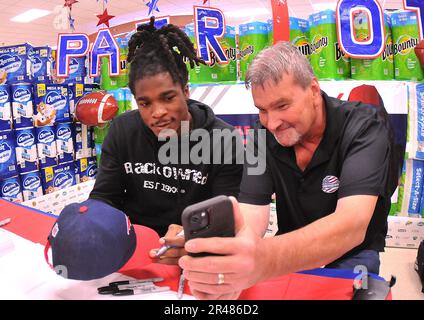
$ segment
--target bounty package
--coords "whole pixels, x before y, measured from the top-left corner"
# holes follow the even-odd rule
[[[233,81],[237,81],[236,38],[235,27],[227,26],[224,36],[219,41],[220,45],[228,59],[228,63],[220,64],[217,55],[211,50],[209,50],[211,62],[207,65],[200,64],[192,69],[187,61],[187,67],[189,71],[189,77],[190,83],[196,84],[201,83],[215,83]],[[187,35],[194,44],[196,44],[195,33],[193,24],[190,24],[184,27]]]
[[[31,65],[31,61],[30,57],[32,56],[33,47],[28,44],[21,44],[21,45],[2,47],[0,49],[0,84],[8,83],[27,82],[32,80]]]
[[[385,48],[381,56],[374,59],[351,59],[351,75],[354,80],[392,80],[394,77],[394,68],[393,45],[391,27],[391,20],[389,16],[385,14]],[[362,34],[366,37],[369,37],[369,24],[367,19],[367,15],[364,14],[364,16],[355,18],[354,27],[358,37]]]
[[[116,90],[112,90],[106,91],[114,97],[117,102],[118,106],[118,115],[119,115],[126,112],[126,91],[123,89],[114,89]]]
[[[391,17],[392,23],[392,29],[394,48],[395,80],[421,80],[424,78],[424,74],[414,50],[419,41],[419,31],[416,13],[411,11],[401,11],[392,13]]]
[[[228,59],[228,63],[222,64],[219,63],[217,58],[213,51],[210,51],[211,59],[211,63],[209,66],[211,69],[211,81],[216,83],[217,82],[237,81],[236,43],[236,35],[235,28],[227,25],[225,35],[219,40],[220,45]]]
[[[274,42],[273,22],[273,20],[269,19],[268,21],[267,19],[268,33],[268,45],[269,47],[273,46]]]
[[[309,23],[307,20],[291,17],[290,18],[290,42],[299,49],[299,51],[309,59],[310,59],[311,51],[310,45],[308,37],[309,29]]]
[[[310,61],[315,74],[320,79],[336,79],[338,80],[350,78],[350,60],[341,50],[337,41],[336,22],[335,11],[330,10],[326,10],[309,16],[309,20],[310,30],[309,39],[311,46],[311,57]]]
[[[33,79],[38,82],[43,82],[51,80],[52,62],[53,59],[52,54],[52,49],[47,46],[43,47],[34,47],[33,53],[31,57],[32,63],[32,69],[31,67]]]
[[[113,90],[124,87],[128,86],[129,77],[129,68],[127,64],[128,48],[128,41],[123,38],[116,39],[120,49],[120,72],[119,76],[110,76],[109,71],[109,57],[103,57],[101,60],[101,76],[100,85],[103,90]]]
[[[68,90],[68,85],[50,84],[39,83],[35,86],[34,99],[35,106],[34,111],[34,124],[36,127],[40,127],[53,124],[59,122],[66,122],[70,121],[70,116]]]
[[[192,84],[209,83],[211,82],[210,67],[207,65],[199,64],[199,66],[196,65],[195,64],[193,70],[190,66],[189,62],[186,63],[186,64],[189,71],[189,82]],[[196,39],[195,35],[194,24],[188,24],[190,25],[186,25],[184,30],[187,35],[190,39],[191,41],[194,45],[196,50]]]
[[[125,105],[126,111],[131,111],[132,109],[132,102],[134,98],[133,97],[131,90],[128,88],[122,88],[123,91],[124,89],[125,95]]]
[[[239,25],[239,48],[240,70],[240,80],[245,80],[246,73],[249,65],[256,55],[263,49],[269,45],[269,28],[268,23],[260,22],[253,22]]]

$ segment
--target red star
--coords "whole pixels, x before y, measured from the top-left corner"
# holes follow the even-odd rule
[[[105,24],[109,29],[109,20],[115,17],[115,16],[108,15],[107,10],[106,8],[102,14],[96,16],[99,18],[99,21],[97,25],[98,26],[102,24]]]
[[[205,5],[208,0],[203,0],[203,5]]]
[[[68,8],[72,9],[72,5],[76,3],[78,3],[78,1],[76,0],[65,0],[64,8],[65,7],[70,7]]]

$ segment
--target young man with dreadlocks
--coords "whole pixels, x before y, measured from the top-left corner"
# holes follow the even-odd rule
[[[222,146],[221,150],[210,147],[210,162],[195,164],[190,158],[188,163],[162,164],[160,160],[160,148],[167,142],[159,141],[159,133],[172,130],[182,137],[182,122],[188,123],[186,131],[204,128],[211,136],[213,131],[234,130],[231,126],[216,117],[210,107],[189,98],[188,79],[188,72],[184,61],[189,61],[191,67],[204,61],[196,57],[194,46],[184,32],[174,25],[167,25],[159,29],[154,28],[154,18],[152,17],[149,24],[140,26],[130,40],[128,59],[130,63],[129,86],[138,104],[138,109],[121,115],[114,119],[102,147],[102,155],[95,185],[89,197],[104,201],[124,211],[129,217],[132,223],[144,225],[156,230],[160,236],[164,236],[167,244],[183,246],[183,237],[175,236],[181,229],[181,214],[186,206],[218,195],[238,196],[243,164],[236,164],[237,152],[243,152],[242,140],[232,139]],[[218,164],[212,161],[214,152],[227,150],[232,147],[232,161]],[[168,251],[160,260],[165,263],[176,263],[178,258],[184,253],[183,249],[174,248]],[[192,149],[194,143],[190,142],[187,152]]]

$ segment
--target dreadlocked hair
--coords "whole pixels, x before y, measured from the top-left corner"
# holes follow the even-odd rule
[[[176,26],[171,24],[166,25],[159,29],[154,26],[155,18],[152,16],[149,23],[141,25],[137,28],[137,32],[133,34],[128,44],[129,50],[127,61],[130,63],[129,86],[134,95],[135,91],[135,82],[140,79],[150,76],[165,72],[169,72],[174,82],[180,84],[184,88],[188,81],[188,73],[185,61],[189,62],[191,68],[200,63],[205,64],[203,60],[197,57],[193,44],[185,33]]]

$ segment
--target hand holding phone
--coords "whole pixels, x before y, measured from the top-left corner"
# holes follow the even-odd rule
[[[221,237],[235,237],[235,229],[232,201],[226,196],[218,196],[189,206],[182,212],[182,223],[184,230],[185,241],[196,238]],[[212,254],[204,252],[206,253],[189,253],[190,256],[204,256]]]

